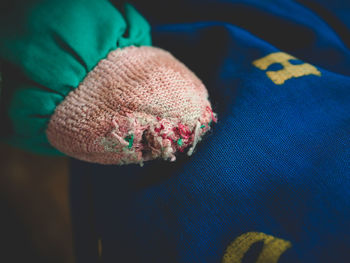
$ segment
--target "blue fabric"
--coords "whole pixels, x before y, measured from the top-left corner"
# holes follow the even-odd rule
[[[180,156],[175,164],[158,161],[146,163],[142,168],[135,165],[121,167],[97,165],[72,161],[72,209],[76,238],[78,262],[96,262],[97,250],[87,249],[101,241],[103,262],[151,262],[208,263],[221,262],[231,242],[245,233],[258,232],[290,242],[291,246],[280,254],[278,262],[348,262],[350,255],[350,83],[349,18],[335,1],[303,1],[219,0],[213,1],[188,0],[184,1],[148,1],[134,4],[152,24],[154,44],[170,51],[197,74],[207,86],[214,109],[218,114],[218,122],[200,144],[192,157]],[[253,62],[275,52],[285,52],[299,59],[289,61],[292,65],[312,64],[321,75],[308,74],[288,79],[282,84],[275,84],[265,72],[284,69],[280,63],[271,64],[266,70],[259,69]],[[240,262],[256,262],[268,244],[258,245],[249,248]],[[277,262],[266,258],[264,262]]]

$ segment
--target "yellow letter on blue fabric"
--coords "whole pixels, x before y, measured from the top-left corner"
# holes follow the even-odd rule
[[[254,243],[261,241],[264,243],[262,250],[257,259],[256,263],[277,263],[280,257],[287,249],[291,247],[291,243],[288,241],[268,235],[263,233],[257,232],[248,232],[241,235],[234,240],[227,248],[225,253],[223,257],[222,263],[241,263],[244,256],[249,250]]]
[[[283,69],[275,71],[267,71],[266,73],[269,78],[277,85],[284,84],[285,81],[292,78],[295,78],[307,75],[312,75],[321,76],[321,74],[316,67],[310,64],[306,63],[295,65],[291,64],[288,60],[295,60],[296,58],[286,53],[282,52],[275,52],[277,53],[272,53],[262,58],[253,61],[253,65],[262,70],[266,70],[269,66],[275,63],[281,64],[283,67]]]

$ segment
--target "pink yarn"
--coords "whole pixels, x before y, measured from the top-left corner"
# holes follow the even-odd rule
[[[80,84],[78,88],[71,92],[56,109],[49,123],[46,133],[51,144],[61,151],[73,157],[87,161],[105,164],[119,164],[138,163],[157,158],[174,161],[176,151],[182,151],[191,145],[188,153],[192,155],[195,145],[210,128],[208,124],[216,119],[209,102],[207,90],[199,79],[183,64],[174,58],[170,53],[158,48],[157,47],[130,47],[115,50],[109,53],[107,58],[100,61],[96,67],[92,70]]]

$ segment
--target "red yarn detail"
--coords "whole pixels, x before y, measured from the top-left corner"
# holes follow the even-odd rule
[[[176,127],[174,128],[178,130],[180,135],[183,139],[187,139],[191,136],[191,132],[189,128],[186,126],[180,123],[178,123],[178,127]]]
[[[154,128],[155,132],[159,133],[160,131],[164,129],[164,125],[162,123],[160,128],[155,128],[155,130]],[[161,120],[158,116],[157,119],[159,122]]]
[[[208,105],[206,108],[206,109],[210,111],[212,119],[215,123],[217,123],[217,119],[214,115],[213,111],[212,110]]]

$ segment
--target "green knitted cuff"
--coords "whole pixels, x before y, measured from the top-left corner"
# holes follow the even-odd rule
[[[45,131],[49,121],[56,108],[72,90],[74,90],[93,68],[113,50],[123,47],[132,46],[151,45],[150,27],[143,17],[129,4],[125,5],[122,12],[118,10],[107,0],[27,0],[18,1],[14,0],[10,9],[0,8],[0,58],[2,62],[3,80],[3,90],[1,98],[6,113],[11,123],[11,134],[5,137],[8,142],[34,152],[49,154],[58,154],[59,152],[50,145],[46,137]]]

